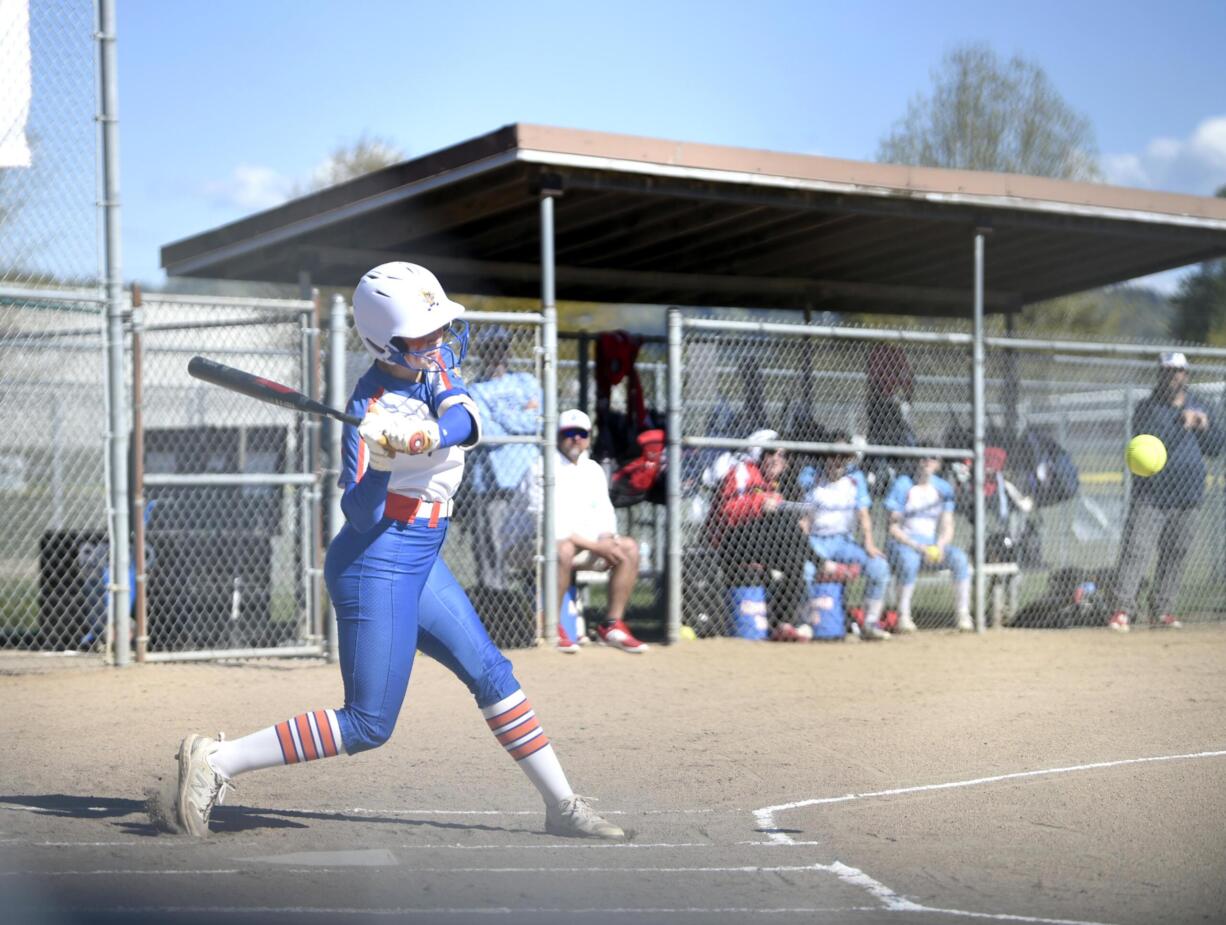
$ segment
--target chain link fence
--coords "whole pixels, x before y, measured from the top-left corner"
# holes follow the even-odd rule
[[[5,511],[5,529],[0,537],[0,628],[5,646],[48,650],[95,649],[102,643],[107,620],[108,588],[107,483],[103,448],[107,421],[102,317],[98,298],[82,294],[54,298],[11,295],[14,290],[0,288],[0,491]]]
[[[0,487],[6,527],[0,538],[0,645],[26,649],[103,651],[105,645],[109,599],[108,485],[105,446],[108,416],[101,280],[95,7],[92,3],[12,2],[0,7],[0,373]]]
[[[878,618],[886,631],[971,627],[974,526],[972,351],[968,334],[753,324],[684,319],[681,338],[682,455],[680,517],[682,622],[699,635],[735,635],[747,638],[842,638]],[[1213,542],[1224,516],[1220,422],[1226,351],[1193,350],[1193,387],[1216,426],[1192,438],[1207,459],[1202,494],[1200,470],[1178,465],[1141,486],[1139,493],[1163,513],[1129,562],[1146,574],[1139,594],[1115,573],[1127,512],[1141,482],[1124,467],[1123,450],[1134,432],[1154,430],[1153,418],[1133,419],[1159,382],[1158,346],[1082,345],[989,338],[986,363],[985,570],[994,621],[1013,627],[1106,626],[1115,610],[1128,609],[1134,622],[1173,613],[1184,623],[1221,619],[1225,608],[1217,594],[1226,576],[1221,545]],[[1178,536],[1186,539],[1187,556],[1155,558]],[[1165,512],[1191,504],[1186,516],[1168,517]]]
[[[5,4],[0,21],[0,48],[4,62],[0,67],[0,143],[0,281],[11,286],[43,285],[65,288],[97,285],[100,278],[98,148],[97,129],[96,16],[94,3],[49,0],[19,1]]]
[[[133,354],[137,363],[133,404],[139,411],[133,446],[140,459],[133,471],[139,485],[133,499],[144,528],[133,566],[138,576],[135,600],[137,654],[154,660],[243,655],[323,654],[319,579],[321,502],[318,421],[190,378],[187,361],[197,354],[317,396],[319,391],[317,327],[313,302],[159,295],[146,298],[134,332]]]
[[[1157,348],[1053,350],[1016,340],[991,340],[990,415],[986,444],[1005,452],[999,483],[1006,481],[1034,503],[1029,511],[989,504],[989,553],[1012,556],[1022,566],[1009,624],[1030,627],[1104,624],[1117,609],[1126,611],[1135,627],[1173,614],[1184,624],[1221,620],[1226,614],[1220,591],[1226,584],[1226,558],[1217,539],[1226,521],[1226,455],[1222,454],[1226,351],[1187,350],[1189,393],[1184,406],[1206,410],[1211,427],[1186,430],[1162,389],[1172,381],[1172,370],[1162,370]],[[1172,454],[1164,469],[1151,477],[1139,478],[1124,464],[1124,447],[1136,433],[1158,433]],[[1120,557],[1130,509],[1154,533],[1148,542],[1138,537],[1129,559]],[[992,540],[1006,537],[1015,541],[1011,550]],[[1016,402],[1008,397],[1009,382],[1015,382]]]

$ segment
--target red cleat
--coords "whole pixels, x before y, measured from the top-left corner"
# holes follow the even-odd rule
[[[629,653],[636,654],[646,652],[649,647],[634,637],[621,619],[609,624],[602,624],[597,629],[598,637],[602,643]]]
[[[559,652],[569,654],[573,654],[579,652],[579,644],[572,640],[564,628],[559,624],[557,628],[557,640],[556,647]]]

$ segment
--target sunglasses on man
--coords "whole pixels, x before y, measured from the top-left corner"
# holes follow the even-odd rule
[[[567,428],[559,432],[562,439],[586,439],[589,435],[589,431],[581,428]]]

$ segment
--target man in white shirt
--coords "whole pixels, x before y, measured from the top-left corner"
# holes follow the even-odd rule
[[[558,564],[558,602],[563,600],[577,570],[610,571],[607,613],[596,629],[600,641],[625,652],[638,654],[647,651],[648,646],[636,639],[622,620],[639,571],[638,545],[634,538],[618,535],[616,513],[610,500],[608,478],[603,468],[589,456],[591,421],[587,414],[577,408],[561,412],[558,418],[555,521]],[[541,511],[541,474],[539,463],[527,477],[531,511]],[[577,652],[578,646],[558,623],[558,648],[566,652]]]

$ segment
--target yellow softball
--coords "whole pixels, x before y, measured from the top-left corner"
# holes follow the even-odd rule
[[[1167,460],[1166,448],[1160,439],[1150,434],[1142,434],[1134,437],[1128,443],[1125,455],[1125,459],[1129,469],[1135,475],[1141,477],[1149,477],[1162,470]]]

